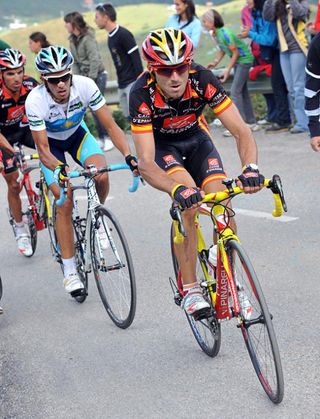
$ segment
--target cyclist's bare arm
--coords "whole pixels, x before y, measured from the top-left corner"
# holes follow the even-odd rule
[[[4,136],[4,135],[0,133],[0,150],[3,150],[10,154],[14,155],[14,149],[10,143],[7,140]]]
[[[177,183],[158,166],[155,162],[155,149],[154,138],[152,133],[146,133],[140,134],[132,133],[138,159],[138,164],[140,173],[142,176],[149,184],[157,189],[161,190],[170,194],[172,190]]]
[[[126,137],[124,133],[121,128],[117,125],[112,116],[106,104],[102,106],[102,107],[95,111],[95,113],[100,122],[106,129],[111,138],[112,141],[118,150],[125,156],[131,154],[129,145]]]
[[[54,171],[56,167],[60,164],[59,160],[52,154],[50,150],[48,141],[47,132],[46,130],[42,130],[40,131],[32,131],[32,135],[38,151],[41,162],[49,169]]]
[[[232,133],[236,140],[238,151],[242,166],[252,163],[257,163],[257,147],[254,138],[250,129],[243,120],[237,108],[233,104],[224,111],[224,112],[219,115],[219,118],[225,127],[227,129]]]

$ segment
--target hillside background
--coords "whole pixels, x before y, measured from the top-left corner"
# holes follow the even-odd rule
[[[43,0],[29,0],[27,7],[25,2],[21,0],[0,0],[0,16],[6,16],[14,10],[17,16],[22,16],[22,11],[28,14],[30,20],[26,28],[0,32],[0,38],[8,42],[13,48],[20,49],[27,57],[26,74],[39,78],[34,68],[34,56],[28,48],[28,39],[31,32],[40,31],[46,34],[49,41],[53,44],[59,44],[69,47],[68,35],[64,27],[63,15],[75,10],[81,11],[89,25],[96,29],[96,35],[100,51],[109,75],[109,80],[116,80],[115,72],[107,46],[107,31],[97,29],[94,20],[94,11],[87,11],[82,6],[83,2],[79,0],[62,1],[58,0],[46,2],[45,10],[47,15],[59,11],[63,11],[59,17],[51,18],[41,15]],[[149,31],[163,26],[173,11],[171,1],[164,3],[151,3],[147,2],[122,6],[117,7],[117,20],[119,24],[129,29],[135,36],[139,47]],[[236,32],[240,31],[241,24],[240,19],[240,12],[246,0],[235,0],[214,7],[223,15],[227,27],[233,28]],[[213,59],[216,49],[214,42],[208,34],[203,33],[195,55],[195,61],[205,65]],[[208,6],[197,1],[196,12],[199,17],[207,10]],[[313,20],[315,12],[315,6],[311,6],[311,20]]]

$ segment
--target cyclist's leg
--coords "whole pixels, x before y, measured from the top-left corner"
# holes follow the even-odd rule
[[[20,253],[28,257],[32,255],[33,253],[30,236],[27,230],[22,217],[22,205],[20,195],[20,185],[18,181],[18,172],[16,167],[13,163],[13,158],[3,151],[3,163],[4,167],[3,171],[3,175],[8,187],[7,195],[8,203],[12,217],[13,217],[15,237],[17,242],[18,249]]]
[[[182,212],[183,221],[186,233],[184,241],[180,244],[174,244],[174,250],[181,273],[183,288],[186,294],[182,302],[181,307],[189,314],[194,314],[210,308],[209,303],[204,299],[197,280],[196,273],[197,249],[197,234],[195,222],[196,209],[188,209]],[[184,167],[184,152],[183,148],[176,147],[172,145],[158,145],[156,147],[156,162],[164,171],[178,183],[191,187],[195,187],[196,185],[192,177]]]
[[[86,167],[91,164],[99,168],[106,166],[106,160],[105,156],[98,143],[94,137],[90,132],[84,122],[81,126],[84,130],[84,135],[81,141],[76,148],[73,149],[71,153],[72,157],[84,167]],[[109,192],[109,179],[107,171],[106,173],[102,173],[95,176],[95,180],[97,192],[102,205],[104,203]]]
[[[60,245],[61,257],[63,263],[64,279],[63,284],[66,291],[74,296],[85,287],[78,276],[75,258],[74,241],[72,222],[71,218],[73,205],[72,194],[70,188],[68,188],[66,199],[63,205],[56,207],[56,215],[55,228],[59,245]],[[62,142],[55,141],[49,138],[49,145],[51,153],[62,163],[66,162],[64,154],[69,144],[61,144]],[[60,190],[58,185],[54,182],[53,171],[41,165],[42,170],[47,184],[56,199],[60,197]]]

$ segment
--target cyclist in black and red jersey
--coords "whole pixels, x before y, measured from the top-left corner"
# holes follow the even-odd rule
[[[25,113],[25,102],[29,93],[38,83],[32,78],[24,74],[25,57],[20,51],[8,48],[0,52],[0,116],[0,148],[2,152],[3,170],[4,178],[7,183],[8,189],[8,201],[15,223],[16,236],[19,252],[26,256],[32,256],[32,249],[30,240],[22,218],[21,202],[19,194],[20,192],[17,169],[14,156],[15,151],[13,147],[14,143],[20,143],[32,148],[35,148],[31,133]]]
[[[207,124],[202,113],[207,104],[223,124],[235,137],[240,158],[243,167],[239,180],[239,185],[247,193],[254,193],[261,189],[264,179],[257,166],[257,148],[252,134],[220,83],[210,70],[192,62],[193,52],[192,42],[182,31],[169,28],[152,31],[142,45],[143,55],[148,64],[148,69],[134,84],[130,93],[130,114],[132,121],[132,133],[138,157],[139,170],[146,181],[156,188],[166,192],[186,210],[183,214],[187,237],[183,244],[175,246],[176,255],[181,270],[184,290],[187,292],[181,305],[188,314],[209,310],[209,304],[203,297],[196,278],[197,238],[194,220],[195,212],[201,201],[204,194],[224,189],[222,182],[226,177],[220,156],[212,140]]]

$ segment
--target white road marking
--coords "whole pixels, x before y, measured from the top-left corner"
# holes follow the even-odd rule
[[[294,221],[298,219],[298,217],[292,217],[284,215],[280,217],[273,217],[271,213],[268,213],[260,211],[249,210],[245,209],[235,208],[234,211],[238,214],[251,217],[269,219],[274,221],[283,222],[290,222]]]

